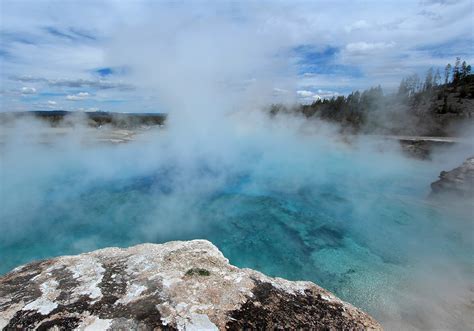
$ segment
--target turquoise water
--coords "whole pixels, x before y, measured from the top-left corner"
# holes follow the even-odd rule
[[[82,149],[75,146],[36,146],[3,150],[1,233],[0,238],[0,274],[32,260],[67,254],[73,254],[109,246],[128,246],[139,243],[204,238],[213,242],[234,265],[256,269],[267,274],[295,280],[311,280],[353,304],[370,312],[390,328],[435,326],[442,322],[432,318],[435,311],[442,319],[462,328],[469,324],[450,310],[463,311],[472,297],[469,288],[472,271],[472,207],[466,204],[451,208],[427,199],[430,184],[440,171],[441,163],[406,159],[394,151],[383,153],[371,149],[371,145],[354,148],[336,144],[277,140],[256,145],[244,140],[233,150],[191,152],[195,145],[176,153],[163,155],[172,149],[161,146],[116,146]]]

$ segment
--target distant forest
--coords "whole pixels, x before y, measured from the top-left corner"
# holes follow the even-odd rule
[[[272,116],[283,113],[300,113],[309,119],[316,118],[340,124],[342,131],[366,133],[423,135],[448,135],[455,134],[455,124],[471,120],[474,116],[474,76],[471,72],[471,66],[457,57],[454,65],[447,64],[442,73],[437,69],[430,68],[423,79],[416,74],[403,78],[396,93],[385,95],[380,85],[360,92],[356,91],[346,96],[340,96],[329,99],[319,99],[309,105],[299,105],[292,107],[276,104],[267,109]]]

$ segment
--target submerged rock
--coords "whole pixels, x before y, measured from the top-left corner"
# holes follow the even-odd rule
[[[435,195],[447,193],[465,197],[474,197],[474,156],[467,159],[461,166],[454,169],[450,171],[443,171],[440,173],[439,180],[431,184],[432,194]]]
[[[162,244],[143,244],[126,249],[108,248],[74,256],[67,256],[36,262],[17,268],[0,278],[0,329],[88,329],[104,330],[108,329],[135,330],[169,329],[194,330],[257,329],[367,329],[376,330],[382,328],[375,320],[360,310],[340,300],[329,292],[310,282],[293,282],[278,278],[272,278],[250,269],[240,269],[232,265],[213,244],[203,239]]]
[[[432,145],[429,143],[425,141],[400,140],[399,142],[401,147],[402,147],[402,152],[407,156],[423,160],[430,159],[431,149],[432,151]]]

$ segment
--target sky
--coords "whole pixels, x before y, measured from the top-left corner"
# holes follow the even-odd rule
[[[423,75],[431,67],[442,69],[448,62],[453,63],[458,55],[470,64],[474,58],[474,6],[472,0],[325,1],[107,1],[0,0],[0,111],[49,110],[67,110],[137,112],[168,112],[177,107],[193,109],[211,107],[245,107],[280,102],[294,102],[309,103],[318,99],[341,95],[380,84],[386,92],[394,91],[403,77],[416,73]]]

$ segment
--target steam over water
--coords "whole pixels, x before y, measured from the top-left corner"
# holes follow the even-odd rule
[[[474,325],[474,227],[474,201],[429,200],[430,186],[442,170],[453,169],[474,153],[472,144],[436,151],[433,161],[413,160],[402,155],[397,142],[371,137],[340,137],[337,129],[311,120],[283,116],[270,119],[253,110],[279,103],[313,102],[318,97],[340,95],[381,83],[391,94],[404,74],[424,73],[431,65],[435,69],[460,55],[472,63],[472,1],[387,1],[369,2],[265,1],[208,1],[204,2],[152,1],[56,1],[1,1],[2,25],[0,112],[30,109],[98,109],[111,111],[168,113],[166,127],[148,132],[125,144],[100,143],[81,125],[74,126],[69,133],[52,139],[40,123],[22,121],[6,134],[0,126],[0,275],[29,261],[108,247],[203,238],[213,242],[235,266],[255,269],[272,276],[313,281],[375,317],[388,330],[472,330]],[[400,116],[401,124],[382,105],[380,109],[363,109],[371,126],[418,129],[409,112]],[[456,116],[450,106],[447,120]]]
[[[127,246],[140,243],[204,238],[213,242],[234,265],[256,269],[270,275],[296,280],[311,280],[342,298],[372,314],[388,328],[469,328],[472,293],[470,287],[472,276],[472,206],[466,203],[453,208],[428,200],[429,184],[436,179],[440,171],[458,165],[464,157],[453,152],[433,161],[420,161],[406,158],[399,153],[397,146],[355,137],[350,145],[331,133],[328,128],[319,128],[318,134],[289,119],[258,125],[242,124],[236,118],[236,126],[222,128],[220,136],[188,136],[184,139],[175,139],[184,132],[169,128],[153,132],[132,143],[120,145],[85,146],[79,143],[80,134],[57,140],[48,145],[39,145],[13,137],[2,148],[0,259],[0,272],[4,273],[16,266],[37,259],[67,254],[74,254],[108,246]]]

